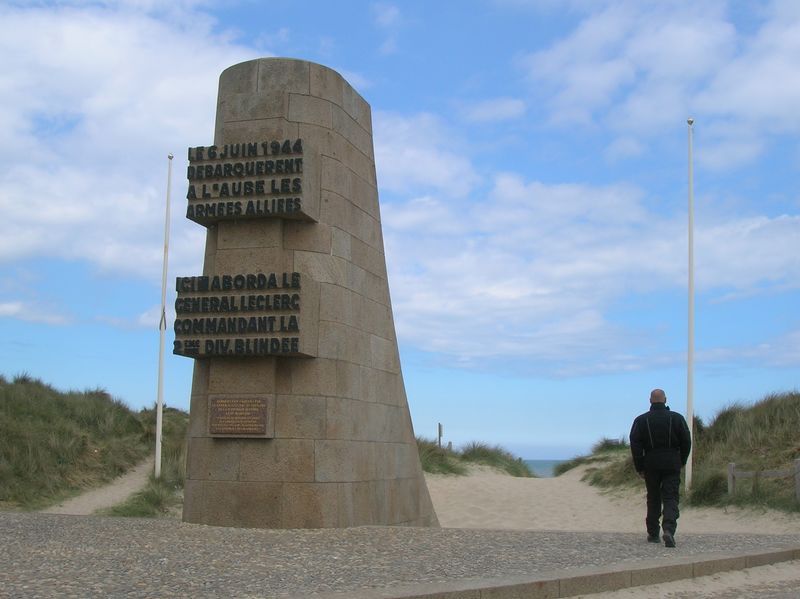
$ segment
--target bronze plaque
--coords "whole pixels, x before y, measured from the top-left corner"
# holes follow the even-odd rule
[[[209,433],[213,435],[238,436],[246,437],[251,436],[267,436],[267,397],[211,397],[209,405]]]

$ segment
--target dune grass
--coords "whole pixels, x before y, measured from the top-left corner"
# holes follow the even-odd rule
[[[733,505],[766,507],[790,511],[800,511],[800,503],[795,499],[793,478],[761,480],[755,489],[751,478],[737,482],[737,494],[730,497],[727,492],[727,466],[730,461],[736,463],[738,469],[753,470],[792,470],[794,460],[800,458],[800,394],[796,392],[770,394],[751,406],[735,403],[721,410],[707,427],[700,419],[696,419],[693,434],[693,465],[692,488],[686,499],[689,504],[718,506]],[[632,486],[642,484],[633,469],[632,459],[627,444],[623,439],[616,449],[603,442],[594,447],[591,455],[577,458],[559,466],[556,475],[580,464],[591,464],[584,477],[589,483],[604,487]]]
[[[709,426],[696,431],[692,488],[690,499],[692,503],[706,505],[721,505],[732,504],[767,507],[800,512],[800,503],[795,499],[793,478],[762,480],[754,490],[752,479],[737,481],[737,494],[731,498],[727,493],[727,463],[734,462],[740,470],[792,470],[794,460],[800,458],[800,393],[796,392],[770,394],[753,405],[732,404],[719,412]]]
[[[165,407],[163,412],[162,433],[162,454],[161,477],[157,479],[151,472],[146,486],[123,502],[103,512],[108,515],[127,517],[151,517],[165,515],[182,504],[182,491],[185,481],[186,445],[186,437],[188,425],[188,414],[180,410]],[[156,419],[155,408],[140,412],[148,437],[148,443],[154,448]]]
[[[417,439],[418,449],[423,470],[430,473],[465,475],[468,471],[468,465],[473,464],[487,465],[505,472],[512,476],[521,477],[533,477],[534,475],[523,461],[501,447],[477,442],[468,443],[459,451],[439,448],[436,442],[419,437]]]
[[[592,447],[592,454],[605,457],[601,463],[587,469],[584,479],[593,484],[604,487],[617,486],[630,486],[641,482],[633,467],[633,462],[630,450],[630,445],[624,437],[619,439],[603,438]]]
[[[0,375],[0,506],[6,509],[40,509],[112,480],[137,464],[155,449],[155,409],[134,411],[102,389],[62,392],[40,381],[23,374],[9,381]],[[162,434],[162,479],[151,481],[138,500],[142,505],[110,512],[121,515],[127,510],[133,515],[150,515],[165,512],[180,499],[180,490],[183,485],[188,413],[165,407]]]
[[[512,476],[521,477],[533,477],[534,475],[525,462],[499,446],[491,446],[483,443],[475,442],[471,442],[464,446],[461,451],[461,460],[470,463],[487,465],[504,471]]]
[[[78,392],[60,392],[40,381],[21,374],[11,382],[0,376],[0,505],[14,509],[38,509],[75,494],[81,490],[111,480],[142,460],[149,450],[143,425],[136,413],[101,389]]]
[[[426,472],[440,474],[466,475],[468,469],[462,462],[458,453],[454,451],[443,448],[439,448],[435,441],[427,439],[421,437],[417,437],[417,443],[419,456],[422,468]]]
[[[630,450],[629,446],[625,438],[616,439],[602,438],[592,447],[590,455],[584,456],[579,456],[558,464],[554,469],[554,475],[558,476],[570,470],[583,465],[591,465],[589,471],[593,472],[601,470],[605,467],[624,459],[629,454]]]

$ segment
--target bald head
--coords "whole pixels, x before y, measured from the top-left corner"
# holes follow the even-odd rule
[[[650,404],[662,403],[666,403],[667,398],[665,392],[660,389],[653,389],[650,395]]]

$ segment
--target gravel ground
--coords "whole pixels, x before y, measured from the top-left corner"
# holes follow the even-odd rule
[[[785,547],[800,547],[800,535],[775,536],[753,535],[679,535],[677,550],[646,542],[642,534],[509,531],[383,527],[313,530],[268,530],[222,528],[188,524],[169,520],[134,519],[0,512],[0,597],[84,597],[88,595],[139,597],[174,596],[211,597],[303,597],[311,594],[387,588],[416,583],[452,582],[467,579],[534,575],[585,567],[656,563],[664,559],[723,552],[754,551]]]

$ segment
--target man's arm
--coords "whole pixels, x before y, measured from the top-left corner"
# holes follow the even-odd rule
[[[630,432],[630,446],[635,470],[640,473],[644,470],[644,448],[638,419],[635,419]]]
[[[691,433],[686,421],[681,415],[680,420],[680,431],[679,435],[680,439],[680,450],[682,463],[685,467],[692,447]]]

